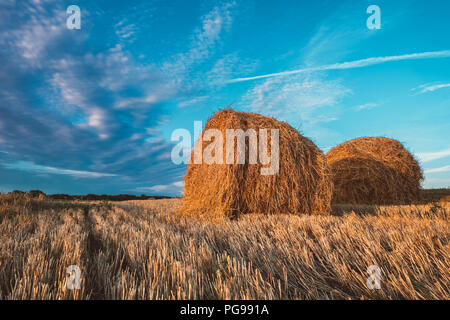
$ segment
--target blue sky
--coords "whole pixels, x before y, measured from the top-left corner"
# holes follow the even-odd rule
[[[0,191],[40,189],[48,193],[119,193],[180,195],[185,165],[174,165],[169,157],[173,146],[170,137],[174,129],[183,128],[193,131],[193,121],[205,121],[216,111],[231,104],[236,110],[256,112],[288,122],[325,151],[343,141],[362,136],[385,136],[399,140],[420,159],[425,172],[424,187],[450,187],[450,24],[448,17],[450,2],[446,1],[180,1],[22,1],[0,0]],[[71,30],[66,27],[66,7],[77,4],[81,10],[81,30]],[[369,30],[366,25],[368,5],[379,5],[381,12],[381,29]]]

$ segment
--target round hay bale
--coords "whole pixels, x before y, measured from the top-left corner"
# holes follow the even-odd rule
[[[277,214],[287,213],[299,215],[303,214],[318,215],[324,215],[329,214],[331,205],[332,185],[329,170],[325,156],[315,144],[286,123],[254,113],[237,112],[229,108],[216,113],[206,123],[202,136],[209,129],[216,129],[221,132],[224,139],[222,151],[223,164],[194,163],[194,150],[191,156],[184,179],[184,188],[181,211],[185,214],[200,217],[217,218],[224,217],[235,218],[242,214],[250,213]],[[279,168],[278,173],[270,175],[262,175],[260,170],[271,165],[261,163],[260,151],[265,149],[257,146],[258,161],[253,164],[249,163],[249,138],[245,138],[245,164],[236,164],[238,156],[237,139],[233,139],[234,151],[234,163],[226,164],[226,147],[225,138],[227,129],[242,129],[245,133],[249,129],[253,129],[258,133],[262,129],[267,129],[267,136],[263,139],[259,133],[258,144],[262,140],[267,141],[267,155],[272,157],[272,134],[271,129],[279,129]],[[210,141],[197,141],[196,147],[204,154],[206,147],[213,142],[215,138]]]
[[[420,185],[423,178],[421,168],[411,153],[406,150],[400,142],[392,139],[381,137],[362,137],[345,142],[331,149],[326,156],[332,172],[332,178],[334,185],[334,190],[332,202],[336,204],[400,204],[411,203],[419,200]]]

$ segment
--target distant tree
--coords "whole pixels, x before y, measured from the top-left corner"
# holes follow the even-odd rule
[[[11,192],[8,194],[13,195],[17,195],[17,196],[21,195],[25,195],[25,192],[19,190],[15,190]]]

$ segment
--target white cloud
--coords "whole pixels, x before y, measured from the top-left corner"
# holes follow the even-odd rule
[[[84,96],[81,92],[76,86],[72,85],[70,80],[66,73],[63,77],[60,72],[56,72],[53,76],[51,82],[54,88],[58,88],[62,98],[66,102],[70,105],[74,105],[80,107],[84,107],[86,104],[86,100]],[[59,65],[67,67],[67,60],[61,60]]]
[[[231,9],[234,5],[234,1],[223,5],[214,7],[213,9],[201,18],[201,27],[195,30],[191,41],[190,48],[184,53],[176,55],[172,61],[164,63],[162,68],[165,74],[169,75],[179,82],[183,80],[184,76],[194,64],[198,64],[208,58],[216,44],[219,41],[222,31],[229,28],[232,22]]]
[[[318,77],[314,78],[310,77],[303,77],[297,75],[282,79],[273,78],[267,79],[263,82],[252,87],[244,96],[241,103],[242,107],[254,112],[276,117],[294,124],[298,123],[310,125],[322,122],[327,122],[337,120],[336,116],[330,113],[324,113],[318,114],[315,112],[318,108],[335,106],[344,96],[351,93],[351,90],[341,85],[339,81],[324,80]]]
[[[85,120],[78,124],[79,127],[95,131],[102,140],[113,135],[113,131],[119,126],[115,118],[116,109],[126,110],[128,112],[135,110],[147,109],[172,95],[175,90],[167,82],[161,81],[160,72],[152,67],[143,66],[133,60],[129,53],[123,50],[122,45],[118,44],[105,52],[99,53],[95,55],[88,53],[78,58],[72,57],[67,57],[56,60],[53,64],[54,73],[51,79],[51,85],[56,93],[56,97],[62,99],[63,111],[71,116],[78,115]],[[124,87],[133,87],[142,91],[142,96],[132,97],[120,94]],[[145,114],[135,112],[132,116],[139,121],[145,118]],[[100,72],[93,72],[96,76],[91,78],[85,76],[89,69],[95,70]],[[112,102],[102,103],[110,98]]]
[[[379,105],[375,103],[365,103],[365,104],[355,107],[356,110],[359,111],[367,109],[371,109]]]
[[[446,172],[450,171],[450,165],[446,165],[448,166],[445,166],[437,168],[428,169],[424,170],[424,173],[431,173],[442,172]]]
[[[134,107],[139,104],[143,104],[149,106],[158,103],[161,99],[162,101],[162,96],[160,96],[156,95],[152,93],[140,98],[129,98],[121,99],[116,103],[116,107],[117,109],[121,109],[130,107]]]
[[[142,192],[140,191],[144,192],[146,191],[159,192],[166,191],[170,186],[171,185],[154,185],[156,186],[146,187],[138,188],[135,190]]]
[[[128,23],[126,19],[124,19],[114,25],[115,29],[115,32],[117,36],[120,40],[131,40],[132,36],[136,33],[137,29],[136,25],[131,23]]]
[[[166,153],[162,153],[156,157],[156,160],[167,160],[171,159],[171,152],[164,152]]]
[[[422,163],[431,161],[443,158],[450,156],[450,149],[444,149],[446,150],[436,151],[438,152],[433,152],[417,153],[416,155],[418,158]]]
[[[450,178],[428,178],[426,177],[423,183],[423,187],[426,188],[441,188],[450,187]]]
[[[254,71],[258,63],[254,60],[240,57],[236,52],[231,54],[227,54],[215,61],[211,69],[207,73],[202,73],[200,77],[204,81],[203,85],[207,87],[216,86],[221,86],[228,81],[233,78],[240,74],[245,73],[249,73]]]
[[[97,172],[81,171],[66,169],[57,168],[39,165],[26,161],[17,161],[13,163],[5,163],[1,165],[8,169],[18,170],[36,173],[39,174],[49,174],[68,175],[80,178],[92,178],[113,177],[118,175]]]
[[[450,87],[450,83],[446,83],[448,84],[433,84],[435,85],[429,84],[425,84],[420,86],[416,88],[411,89],[411,91],[416,92],[416,94],[421,94],[429,92],[432,92],[436,90],[444,88],[448,88]]]
[[[153,192],[157,192],[170,191],[172,187],[182,188],[184,185],[184,181],[178,181],[173,183],[165,185],[156,185],[149,187],[141,187],[136,189],[136,191],[140,192],[144,192],[148,191]]]
[[[23,58],[33,66],[41,66],[42,61],[40,61],[41,56],[48,47],[57,37],[61,36],[64,30],[65,24],[62,16],[53,12],[55,14],[44,17],[40,14],[39,17],[33,16],[27,24],[27,25],[12,32],[12,34],[16,39],[16,44]]]
[[[441,58],[446,58],[450,57],[450,50],[445,50],[443,51],[439,51],[418,53],[399,55],[394,56],[374,57],[363,59],[345,62],[326,65],[315,67],[286,71],[250,77],[246,77],[238,78],[228,81],[228,83],[240,82],[253,80],[267,78],[279,77],[296,74],[303,73],[320,71],[333,70],[347,69],[360,68],[377,64],[395,61],[424,59]]]
[[[95,128],[101,129],[104,127],[105,113],[102,109],[98,108],[94,108],[89,112],[91,112],[88,119],[88,125]]]
[[[196,97],[189,100],[178,103],[178,107],[182,108],[194,105],[197,105],[201,103],[207,99],[209,97],[207,96],[198,96],[200,97]]]
[[[184,181],[179,181],[172,184],[178,187],[183,187],[184,185]]]

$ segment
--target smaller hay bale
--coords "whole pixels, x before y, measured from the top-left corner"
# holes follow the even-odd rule
[[[227,129],[240,129],[244,131],[252,129],[257,132],[261,129],[268,129],[267,143],[268,151],[271,155],[271,129],[279,129],[279,168],[278,173],[271,175],[261,175],[261,169],[268,167],[259,161],[253,164],[248,162],[249,139],[245,139],[246,160],[245,164],[226,164],[225,157],[227,152],[225,143],[222,149],[224,159],[221,164],[215,163],[209,164],[205,163],[195,164],[193,159],[194,152],[191,156],[184,179],[184,188],[181,212],[187,215],[211,219],[227,217],[236,218],[241,214],[254,213],[267,214],[326,215],[330,213],[331,203],[332,187],[328,165],[324,154],[312,141],[304,137],[296,130],[286,123],[254,113],[237,112],[231,109],[225,109],[214,114],[206,124],[202,137],[207,129],[217,129],[225,138]],[[211,142],[203,141],[201,147],[202,153]],[[237,148],[234,140],[234,156],[237,160]]]
[[[399,141],[382,137],[362,137],[345,142],[331,149],[326,156],[331,169],[334,188],[332,203],[337,204],[406,204],[418,201],[420,197],[420,184],[423,179],[422,170],[412,154],[407,151]]]

